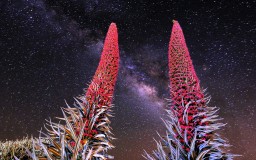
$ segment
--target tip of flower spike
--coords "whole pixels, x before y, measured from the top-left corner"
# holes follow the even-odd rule
[[[179,22],[175,20],[173,20],[173,29],[177,30],[181,30],[181,28]]]
[[[116,47],[115,48],[117,47],[118,49],[118,33],[116,24],[112,22],[109,27],[105,40],[104,45],[103,52],[104,54],[104,51],[110,49],[109,47],[112,46]]]
[[[116,23],[112,22],[110,25],[110,27],[112,27],[116,28]]]
[[[107,35],[107,37],[112,36],[117,36],[117,28],[116,24],[112,22],[109,27]]]
[[[178,23],[178,21],[174,20],[171,21],[174,23]]]

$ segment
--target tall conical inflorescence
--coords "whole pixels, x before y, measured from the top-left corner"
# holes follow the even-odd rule
[[[185,40],[182,30],[178,22],[174,21],[171,37],[169,45],[169,68],[170,88],[172,104],[170,108],[176,112],[182,136],[186,131],[186,137],[180,136],[176,133],[177,137],[181,143],[181,144],[185,142],[186,138],[188,142],[192,142],[193,138],[196,134],[196,128],[199,126],[207,126],[209,122],[207,121],[202,121],[203,118],[206,118],[205,114],[199,115],[201,116],[196,116],[200,111],[206,104],[206,100],[200,88],[199,81],[194,69]],[[200,143],[210,138],[210,133],[206,133],[196,143]],[[186,145],[182,145],[183,149],[187,152],[191,151],[190,150],[190,146]]]
[[[75,98],[76,102],[72,108],[68,104],[66,108],[62,108],[63,118],[58,118],[63,122],[55,123],[50,120],[47,122],[45,128],[47,133],[40,131],[39,139],[35,139],[33,142],[33,147],[26,150],[29,156],[34,159],[42,159],[46,158],[51,160],[58,159],[72,160],[79,159],[89,160],[93,159],[98,160],[113,159],[113,156],[107,155],[107,150],[112,149],[114,146],[110,143],[113,138],[112,136],[109,117],[111,117],[111,109],[113,106],[111,103],[118,72],[119,60],[118,37],[116,24],[112,23],[109,28],[105,41],[103,50],[98,67],[92,81],[85,94],[77,98]]]
[[[194,159],[198,160],[205,159],[231,159],[234,155],[225,153],[222,149],[228,145],[225,140],[221,139],[215,131],[225,124],[215,122],[221,119],[215,113],[219,110],[215,107],[207,107],[210,97],[204,97],[204,93],[200,88],[199,80],[195,72],[189,53],[181,27],[177,21],[173,21],[173,26],[170,40],[168,57],[169,59],[169,68],[170,88],[171,104],[170,110],[167,111],[170,118],[170,120],[163,120],[168,130],[167,135],[163,140],[162,144],[157,142],[157,150],[153,152],[153,156],[146,153],[144,157],[151,160],[156,159],[160,160],[167,159],[175,160],[186,159]]]
[[[100,99],[99,106],[104,105],[109,105],[111,104],[114,87],[116,82],[118,69],[119,61],[119,56],[118,39],[118,35],[117,31],[116,24],[112,23],[110,26],[109,30],[106,37],[102,54],[100,62],[92,81],[87,91],[86,95],[86,99],[90,102],[93,102],[99,95]]]
[[[103,50],[99,64],[92,81],[91,82],[84,97],[82,97],[83,105],[89,105],[91,110],[89,117],[85,120],[89,122],[89,119],[92,119],[93,115],[97,115],[97,113],[101,110],[106,110],[106,113],[102,113],[100,117],[104,117],[111,114],[107,114],[111,111],[110,109],[114,91],[114,89],[117,77],[119,62],[119,58],[118,37],[117,28],[115,23],[111,23],[105,41],[104,45]],[[87,135],[92,137],[92,136],[96,134],[97,129],[93,128],[89,133],[87,129]],[[89,128],[88,127],[89,124],[86,124],[85,129]],[[87,108],[84,108],[84,112],[87,112]],[[95,125],[97,128],[97,123]],[[92,110],[94,110],[93,114]],[[103,124],[107,124],[109,123],[105,123]],[[79,131],[76,132],[79,133]]]

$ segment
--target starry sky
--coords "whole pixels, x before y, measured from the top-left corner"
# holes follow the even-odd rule
[[[213,97],[210,106],[220,107],[219,115],[224,118],[223,123],[228,123],[220,133],[230,141],[232,153],[242,154],[241,160],[256,159],[256,120],[256,84],[256,62],[255,45],[256,37],[255,0],[235,0],[231,1],[219,0],[208,1],[200,0],[187,1],[183,0],[154,1],[144,0],[42,0],[2,0],[0,4],[0,109],[0,140],[13,140],[29,135],[38,136],[38,132],[47,118],[61,116],[60,107],[65,106],[64,99],[70,104],[74,102],[73,97],[83,94],[97,67],[101,53],[105,36],[110,23],[114,22],[118,25],[120,54],[121,59],[119,73],[115,91],[114,108],[115,116],[112,120],[113,133],[117,139],[113,142],[116,147],[110,153],[120,160],[135,160],[142,159],[143,148],[149,152],[157,146],[152,138],[159,139],[156,132],[165,133],[165,128],[161,120],[165,115],[164,109],[168,108],[166,98],[169,98],[167,53],[173,18],[178,20],[183,30],[190,53],[198,76],[201,81],[201,87],[208,88],[208,93]]]

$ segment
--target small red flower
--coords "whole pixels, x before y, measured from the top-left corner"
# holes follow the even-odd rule
[[[71,147],[75,147],[76,143],[73,141],[70,142]]]

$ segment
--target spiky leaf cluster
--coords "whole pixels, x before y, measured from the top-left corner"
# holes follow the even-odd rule
[[[97,108],[97,103],[90,104],[82,95],[79,99],[76,99],[75,107],[72,107],[62,108],[63,118],[57,118],[64,122],[55,123],[49,120],[45,127],[47,132],[45,133],[41,131],[38,143],[42,148],[46,157],[49,159],[83,159],[87,160],[92,159],[109,159],[114,158],[107,154],[107,150],[112,149],[114,146],[110,142],[113,138],[111,135],[111,130],[109,117],[111,117],[111,108],[114,106],[102,106],[101,108]],[[96,102],[100,100],[95,100]]]
[[[32,140],[27,137],[24,138],[19,140],[13,141],[9,141],[1,142],[0,145],[0,159],[3,160],[9,159],[13,159],[15,155],[21,158],[28,158],[27,155],[26,148],[32,149]]]
[[[215,132],[225,125],[225,124],[218,122],[220,119],[216,113],[219,109],[215,107],[203,107],[199,109],[200,113],[193,116],[196,118],[202,114],[206,117],[200,120],[203,122],[208,122],[208,125],[197,126],[193,131],[194,135],[191,140],[187,138],[187,129],[183,130],[179,121],[178,114],[175,110],[167,110],[167,114],[169,118],[168,120],[163,120],[164,123],[167,129],[166,136],[160,136],[162,142],[157,142],[157,150],[153,150],[153,155],[149,155],[146,151],[143,156],[145,159],[152,160],[229,160],[238,155],[230,154],[226,153],[227,150],[225,148],[230,146],[226,141],[220,137],[221,136]],[[205,134],[212,137],[207,140],[204,139]],[[188,118],[186,112],[183,112],[184,119]],[[184,142],[179,140],[184,138]],[[190,150],[186,150],[187,147]]]

